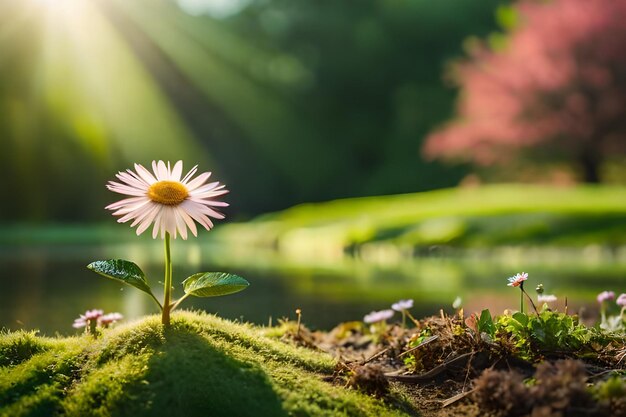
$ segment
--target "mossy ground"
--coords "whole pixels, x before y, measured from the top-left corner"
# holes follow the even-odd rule
[[[312,332],[291,321],[269,329],[236,323],[205,314],[182,312],[174,315],[171,327],[164,329],[156,316],[105,331],[97,337],[87,335],[64,338],[47,338],[25,331],[0,334],[0,417],[35,416],[392,416],[420,415],[432,417],[467,416],[613,416],[626,417],[625,340],[622,332],[603,332],[596,328],[577,327],[566,331],[580,343],[568,339],[556,344],[537,337],[541,329],[530,325],[531,334],[506,324],[514,319],[525,323],[519,315],[503,315],[486,321],[463,320],[460,315],[425,318],[406,328],[394,323],[375,338],[363,324],[343,323],[331,332]],[[528,315],[528,322],[550,324],[556,316],[571,328],[563,314],[547,311],[536,316]],[[319,349],[336,354],[337,361]]]
[[[263,335],[263,329],[244,324],[233,323],[210,315],[187,312],[174,314],[171,327],[165,330],[156,316],[103,332],[98,339],[88,335],[63,338],[47,338],[23,331],[0,335],[0,417],[35,416],[186,416],[400,416],[406,413],[384,401],[326,381],[333,374],[336,363],[329,355],[297,347]]]

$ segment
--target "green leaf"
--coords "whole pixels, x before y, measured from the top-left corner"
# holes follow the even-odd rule
[[[200,297],[210,297],[226,295],[238,292],[249,286],[248,281],[241,277],[236,275],[222,272],[201,272],[193,275],[184,280],[183,283],[185,293]]]
[[[517,312],[512,315],[513,316],[511,317],[524,326],[526,326],[528,322],[528,317],[526,314],[519,312]]]
[[[87,266],[87,268],[103,276],[123,283],[134,287],[149,294],[154,297],[148,285],[146,277],[142,270],[135,263],[125,260],[117,259],[115,260],[106,260],[93,262]]]
[[[510,318],[504,322],[505,324],[505,329],[509,332],[514,333],[519,333],[524,331],[525,327],[521,323],[516,320],[512,319],[514,318]]]
[[[486,309],[481,312],[481,314],[477,324],[478,329],[480,332],[484,332],[492,336],[494,335],[495,331],[495,327],[489,310]]]

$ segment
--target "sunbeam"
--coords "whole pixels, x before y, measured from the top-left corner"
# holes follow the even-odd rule
[[[45,98],[52,110],[64,119],[85,151],[103,161],[118,153],[125,159],[131,159],[150,145],[167,156],[175,154],[177,158],[189,158],[201,153],[196,143],[149,75],[128,49],[115,31],[102,15],[96,2],[78,1],[61,1],[66,7],[49,9],[46,18],[42,66]],[[41,5],[52,6],[52,0]]]

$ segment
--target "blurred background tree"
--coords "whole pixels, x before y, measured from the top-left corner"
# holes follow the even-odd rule
[[[211,171],[233,191],[229,198],[232,214],[247,216],[304,202],[344,197],[409,192],[453,185],[467,173],[467,167],[448,167],[419,158],[422,136],[451,116],[456,92],[442,83],[441,75],[447,61],[462,53],[462,42],[468,35],[486,36],[496,28],[494,13],[503,1],[425,0],[370,0],[354,1],[262,0],[80,0],[0,0],[0,174],[4,179],[0,221],[86,221],[101,219],[109,198],[103,183],[132,162],[149,163],[152,159],[183,160]]]
[[[474,42],[470,49],[470,58],[454,67],[453,78],[462,91],[457,107],[458,118],[429,136],[424,152],[429,157],[473,162],[478,165],[511,164],[521,161],[533,165],[563,161],[568,162],[585,182],[601,181],[601,171],[607,161],[623,163],[626,149],[626,56],[623,49],[626,38],[626,3],[610,0],[569,0],[529,1],[521,3],[513,9],[501,9],[500,21],[507,30],[505,35],[493,35],[485,42]]]

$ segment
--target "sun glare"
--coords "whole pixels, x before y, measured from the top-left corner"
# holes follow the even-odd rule
[[[30,0],[34,3],[39,5],[43,7],[54,9],[66,9],[71,6],[74,6],[81,1],[79,0],[73,0],[75,1],[67,0]]]
[[[60,24],[62,25],[69,20],[75,20],[81,14],[81,10],[92,3],[88,0],[29,0],[34,10],[39,10],[43,18],[49,21],[55,21],[55,24]]]

